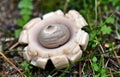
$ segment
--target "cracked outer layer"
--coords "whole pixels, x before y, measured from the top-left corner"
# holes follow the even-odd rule
[[[25,59],[35,66],[37,66],[43,69],[45,69],[45,67],[49,59],[51,60],[53,64],[57,69],[61,69],[66,67],[69,65],[69,61],[72,63],[76,62],[77,60],[81,58],[82,54],[82,51],[86,49],[88,43],[89,37],[87,33],[81,29],[83,27],[87,25],[86,21],[84,19],[78,12],[74,10],[70,10],[68,13],[64,14],[61,10],[56,10],[58,11],[48,13],[43,16],[43,19],[39,18],[35,18],[30,21],[24,26],[24,30],[21,33],[19,39],[19,43],[24,44],[29,44],[24,49],[23,55]],[[46,29],[47,25],[50,30],[50,31],[44,29],[45,27]],[[48,26],[52,24],[52,25],[54,27]],[[53,31],[53,34],[49,34],[52,33]],[[57,23],[57,27],[56,25]],[[54,33],[55,31],[55,35]],[[46,41],[47,39],[47,43]],[[46,33],[47,32],[49,33]]]

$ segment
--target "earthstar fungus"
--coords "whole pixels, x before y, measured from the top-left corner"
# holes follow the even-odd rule
[[[48,60],[51,60],[53,64],[57,69],[61,69],[64,68],[69,65],[69,60],[72,64],[73,63],[77,60],[81,58],[82,54],[82,51],[86,49],[88,43],[89,37],[87,33],[81,29],[83,27],[87,25],[86,21],[84,19],[78,12],[74,10],[70,10],[68,13],[64,14],[61,10],[56,10],[58,11],[48,13],[43,16],[43,19],[39,18],[35,18],[30,21],[24,26],[23,30],[20,35],[19,39],[19,43],[24,44],[28,44],[28,46],[24,48],[25,52],[23,52],[23,55],[25,59],[35,66],[42,67],[40,68],[45,69],[46,63],[47,65]]]

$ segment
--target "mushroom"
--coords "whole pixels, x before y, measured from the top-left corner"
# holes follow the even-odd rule
[[[78,12],[74,10],[70,10],[67,14],[65,14],[60,10],[56,10],[58,11],[48,13],[43,16],[43,19],[39,18],[35,18],[30,21],[24,26],[23,30],[20,35],[19,39],[19,43],[24,44],[28,44],[24,49],[23,56],[25,59],[35,66],[37,66],[43,69],[45,69],[46,65],[49,59],[50,60],[51,60],[53,64],[57,69],[61,69],[67,67],[69,64],[69,62],[73,63],[80,59],[82,55],[82,51],[86,49],[88,43],[89,37],[89,35],[84,31],[81,28],[87,25],[86,21],[84,19]]]

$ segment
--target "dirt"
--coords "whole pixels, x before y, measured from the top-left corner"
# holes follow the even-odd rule
[[[20,11],[17,7],[18,7],[19,0],[0,0],[0,52],[4,53],[4,54],[9,60],[10,61],[22,72],[24,73],[25,71],[22,69],[21,64],[25,61],[22,56],[22,54],[17,51],[23,51],[23,46],[20,45],[16,47],[12,50],[8,50],[16,43],[17,43],[18,39],[14,37],[14,31],[20,27],[17,24],[17,18],[18,20],[21,16]],[[80,62],[72,65],[70,69],[71,70],[66,70],[66,71],[64,69],[60,70],[56,70],[54,71],[53,72],[54,67],[51,62],[51,61],[48,62],[49,66],[48,64],[46,67],[47,68],[52,68],[50,69],[43,70],[34,66],[31,66],[34,68],[30,69],[30,72],[36,77],[45,77],[50,73],[52,72],[49,71],[53,71],[52,74],[52,77],[56,77],[58,76],[65,71],[66,72],[66,74],[65,77],[77,77],[81,75],[81,69],[83,69],[85,63],[86,65],[91,65],[90,60],[88,59],[86,59],[82,62]],[[107,42],[112,41],[114,41],[116,45],[115,46],[114,48],[116,48],[116,53],[115,53],[111,55],[112,54],[108,54],[110,53],[104,55],[104,60],[106,64],[106,66],[111,68],[113,72],[117,72],[120,68],[120,62],[118,57],[117,59],[116,56],[114,54],[116,54],[119,58],[120,53],[119,51],[120,45],[120,35],[118,38],[115,33],[111,33],[110,38],[107,38],[107,41],[104,42],[100,45],[102,45],[104,50],[108,50],[107,43]],[[21,77],[21,76],[20,72],[16,70],[14,66],[9,63],[1,54],[0,57],[0,77]],[[35,0],[34,3],[34,9],[37,9],[32,11],[34,11],[31,17],[31,19],[35,17],[41,17],[43,13],[39,7],[36,7],[40,4],[36,2],[39,0]],[[116,11],[115,14],[117,19],[116,19],[118,26],[118,31],[120,31],[120,11]],[[87,73],[85,77],[91,77],[93,71],[91,70],[87,70]],[[86,51],[85,54],[89,54],[93,53],[93,51]],[[102,48],[98,47],[98,52],[102,50],[100,49]],[[40,74],[36,71],[40,70]],[[53,67],[49,67],[50,64]],[[104,20],[106,17],[107,16],[104,16]],[[84,54],[83,55],[84,57]]]

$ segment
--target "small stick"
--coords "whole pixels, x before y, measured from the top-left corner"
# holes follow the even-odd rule
[[[64,6],[64,14],[67,10],[69,1],[67,0],[66,0]]]
[[[120,61],[116,52],[115,50],[114,53],[114,54],[119,64],[120,64]]]
[[[102,53],[106,53],[105,52],[101,44],[99,45],[102,51]]]
[[[19,42],[17,42],[8,49],[11,50],[15,48],[15,47],[19,45]]]
[[[111,77],[113,77],[113,75],[111,69],[109,69]]]
[[[20,73],[22,77],[25,77],[23,73],[10,61],[0,50],[0,55],[10,64]]]
[[[105,69],[107,66],[109,61],[110,61],[109,57],[105,64]]]
[[[82,74],[81,63],[79,63],[79,77],[82,77]]]

